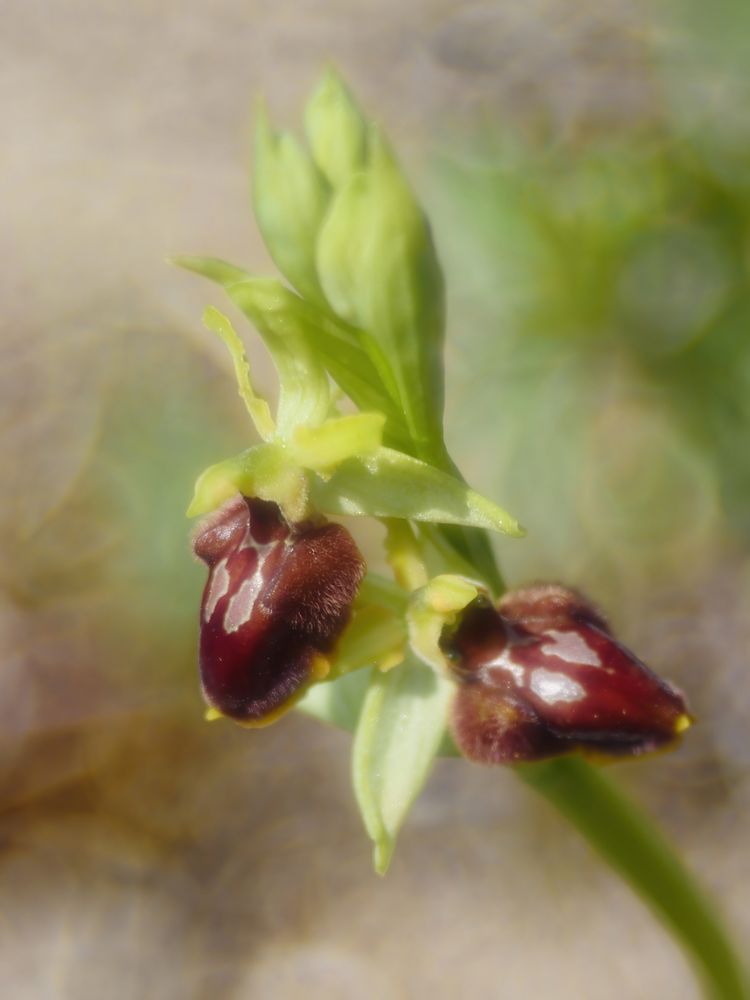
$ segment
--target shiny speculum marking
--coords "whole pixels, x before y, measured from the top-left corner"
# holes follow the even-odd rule
[[[201,606],[200,665],[203,693],[209,705],[222,714],[249,725],[264,725],[292,704],[314,677],[325,654],[331,651],[349,616],[351,605],[364,572],[364,563],[351,536],[342,526],[324,521],[289,523],[275,503],[238,496],[205,522],[194,539],[195,552],[210,568]]]
[[[507,594],[496,609],[483,599],[466,608],[455,627],[445,630],[441,644],[459,684],[451,725],[456,744],[472,759],[495,763],[535,760],[577,750],[612,756],[641,754],[669,745],[691,722],[682,694],[647,668],[635,655],[612,636],[605,619],[577,593],[558,586],[544,585]]]

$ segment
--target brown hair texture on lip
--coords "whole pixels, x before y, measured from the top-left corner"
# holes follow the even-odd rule
[[[316,658],[330,652],[348,620],[351,606],[364,573],[364,562],[349,532],[340,525],[326,522],[289,523],[276,503],[239,496],[220,509],[194,537],[194,551],[210,568],[201,603],[200,632],[200,668],[203,693],[209,705],[220,713],[246,724],[262,724],[292,705],[313,678]]]

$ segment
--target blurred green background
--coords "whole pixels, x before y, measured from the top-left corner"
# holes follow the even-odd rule
[[[189,556],[186,506],[194,477],[206,464],[245,446],[247,426],[226,359],[198,321],[216,291],[162,263],[174,251],[214,254],[270,271],[249,213],[246,167],[248,107],[261,87],[280,119],[298,124],[302,102],[326,58],[336,61],[365,106],[386,125],[430,211],[449,289],[447,438],[466,476],[525,522],[529,538],[498,545],[507,580],[560,579],[591,592],[643,659],[685,688],[700,722],[675,754],[615,768],[616,776],[663,822],[742,940],[748,938],[750,560],[750,83],[746,55],[750,16],[740,3],[662,5],[657,15],[627,0],[466,3],[278,2],[11,2],[5,14],[0,71],[6,126],[0,169],[6,220],[0,235],[2,298],[0,592],[0,990],[15,1000],[178,998],[449,998],[465,994],[630,1000],[699,995],[676,947],[566,826],[507,773],[442,760],[414,812],[386,881],[376,880],[348,786],[349,737],[295,716],[262,733],[203,723],[195,670],[196,614],[203,574]],[[245,326],[260,387],[273,392],[270,367]],[[359,526],[357,536],[375,563],[377,535]]]

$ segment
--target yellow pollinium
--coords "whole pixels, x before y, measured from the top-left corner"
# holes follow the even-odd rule
[[[685,713],[683,713],[677,717],[674,726],[674,733],[677,735],[682,733],[692,726],[693,722],[692,717]]]

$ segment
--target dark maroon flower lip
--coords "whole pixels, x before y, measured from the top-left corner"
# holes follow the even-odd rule
[[[464,754],[472,759],[495,763],[537,760],[576,750],[609,757],[635,756],[667,747],[693,722],[682,693],[651,671],[639,658],[615,639],[604,617],[580,594],[556,585],[542,585],[507,594],[496,608],[482,598],[469,605],[453,628],[444,632],[440,643],[459,686],[453,709],[451,725],[455,741]]]
[[[202,599],[200,619],[200,671],[204,697],[211,708],[246,725],[266,725],[288,709],[315,678],[326,672],[327,658],[348,620],[352,604],[366,567],[350,534],[340,525],[323,521],[288,522],[276,503],[238,495],[202,524],[194,539],[194,551],[210,568]]]

